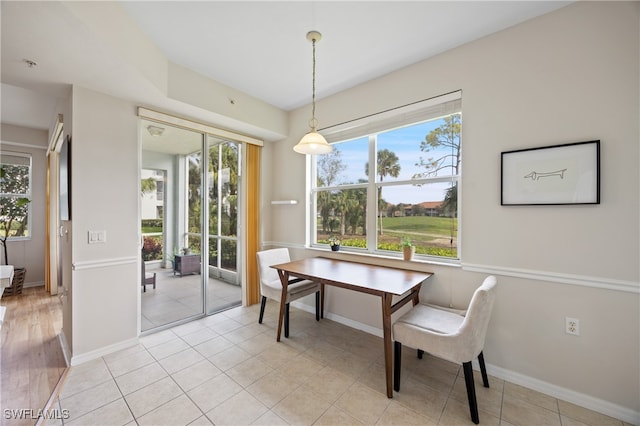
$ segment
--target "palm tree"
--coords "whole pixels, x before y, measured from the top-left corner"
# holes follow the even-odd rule
[[[386,176],[398,177],[400,173],[401,167],[399,163],[399,159],[395,153],[387,149],[384,149],[377,152],[377,174],[381,183]],[[383,234],[382,220],[382,213],[383,209],[386,205],[382,198],[382,187],[378,187],[379,219],[380,236]],[[365,172],[368,176],[369,168],[367,162],[365,165]]]

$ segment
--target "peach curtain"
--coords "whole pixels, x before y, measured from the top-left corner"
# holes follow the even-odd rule
[[[261,147],[253,144],[246,144],[247,173],[246,173],[248,193],[247,196],[247,220],[246,243],[246,262],[247,268],[246,301],[247,306],[260,302],[260,290],[256,254],[259,249],[260,241],[260,163]]]

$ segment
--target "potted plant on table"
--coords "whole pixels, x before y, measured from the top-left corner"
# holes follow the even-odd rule
[[[335,236],[331,236],[329,239],[329,244],[331,248],[332,251],[339,251],[341,243],[341,242],[339,238]]]
[[[409,237],[405,236],[403,236],[401,241],[401,245],[403,249],[403,256],[404,260],[408,261],[412,260],[415,253],[415,247],[412,243],[411,239]]]

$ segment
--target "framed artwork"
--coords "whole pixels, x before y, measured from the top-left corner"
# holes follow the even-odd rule
[[[71,137],[67,134],[66,139],[62,143],[59,154],[59,208],[60,220],[67,221],[71,220],[71,148],[70,150]]]
[[[501,205],[554,205],[577,204],[600,204],[600,140],[590,141],[511,151],[501,152]]]

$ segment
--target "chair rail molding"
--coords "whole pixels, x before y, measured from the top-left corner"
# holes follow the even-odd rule
[[[74,262],[72,267],[75,271],[116,266],[137,263],[138,258],[134,256],[132,257],[112,258],[106,259],[102,259],[86,261]]]
[[[640,282],[613,279],[600,277],[579,275],[575,274],[568,274],[546,271],[534,270],[487,265],[462,263],[462,269],[465,271],[486,273],[504,276],[567,284],[633,293],[640,294]]]

